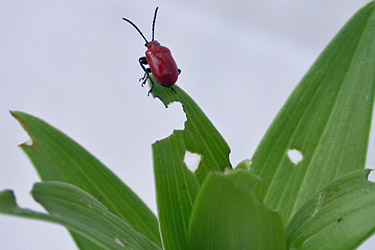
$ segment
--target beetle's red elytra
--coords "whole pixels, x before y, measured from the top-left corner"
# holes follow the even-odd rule
[[[176,93],[173,86],[176,82],[181,71],[177,66],[176,62],[172,56],[171,51],[167,47],[160,45],[160,43],[154,39],[154,32],[155,24],[158,8],[158,6],[155,10],[154,15],[152,26],[152,40],[149,42],[137,26],[133,22],[128,19],[124,18],[123,19],[132,25],[139,33],[146,42],[145,46],[147,47],[146,56],[140,57],[139,60],[140,65],[145,72],[143,77],[138,80],[142,82],[142,88],[148,79],[150,79],[152,85],[148,93],[148,94],[152,93],[154,87],[154,83],[152,79],[149,74],[151,73],[158,82],[163,86],[169,88]],[[148,68],[144,65],[149,65],[149,68]]]

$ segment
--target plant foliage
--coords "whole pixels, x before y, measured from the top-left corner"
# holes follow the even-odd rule
[[[173,102],[181,102],[187,117],[184,130],[174,130],[171,136],[152,144],[158,214],[157,218],[134,192],[97,159],[70,138],[47,123],[33,116],[20,112],[11,112],[28,133],[33,142],[20,145],[31,161],[43,182],[34,185],[32,197],[45,208],[48,213],[41,213],[19,207],[12,192],[8,189],[0,193],[0,213],[58,223],[66,227],[71,233],[79,249],[165,249],[169,250],[200,249],[353,249],[375,232],[375,184],[368,181],[369,170],[364,170],[373,110],[375,90],[375,2],[372,1],[356,13],[328,45],[291,95],[271,125],[251,160],[245,160],[233,171],[229,159],[230,149],[225,141],[194,101],[177,85],[175,93],[156,84],[153,95],[161,100],[166,107]],[[202,158],[195,173],[190,171],[184,162],[184,156],[188,152],[199,154]],[[296,164],[289,156],[290,150],[298,150],[303,159]]]

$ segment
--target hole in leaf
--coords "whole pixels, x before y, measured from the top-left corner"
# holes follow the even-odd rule
[[[189,170],[193,172],[194,173],[197,169],[202,158],[201,155],[194,153],[192,153],[188,151],[186,151],[184,159],[184,161]]]
[[[287,153],[288,156],[291,161],[296,165],[303,160],[303,156],[301,152],[295,149],[289,149]]]
[[[187,120],[186,114],[181,103],[179,102],[173,102],[168,105],[168,112],[165,112],[167,117],[164,117],[165,121],[169,121],[168,127],[172,127],[176,130],[184,130],[185,128],[185,124]]]
[[[175,130],[181,130],[181,131],[185,129],[185,124],[187,121],[186,113],[184,112],[183,107],[180,102],[174,102],[169,104],[168,109],[167,109],[161,105],[156,105],[152,109],[152,114],[149,119],[153,119],[153,122],[150,124],[142,124],[141,126],[145,128],[149,128],[145,135],[146,136],[151,136],[155,140],[161,140],[162,138],[166,138],[172,135]]]
[[[369,174],[368,177],[367,176],[369,182],[375,183],[375,173],[373,169]]]

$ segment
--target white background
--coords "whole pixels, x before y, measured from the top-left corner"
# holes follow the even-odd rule
[[[183,128],[184,116],[180,105],[176,104],[167,109],[157,100],[147,96],[147,88],[141,88],[138,79],[143,74],[137,59],[145,53],[144,41],[130,25],[120,19],[126,17],[134,21],[149,39],[153,12],[156,6],[160,7],[156,27],[156,39],[171,49],[178,66],[182,69],[178,84],[195,99],[227,141],[232,150],[230,157],[234,165],[246,158],[250,158],[271,122],[291,92],[322,50],[343,25],[367,0],[306,1],[302,0],[278,1],[247,1],[243,0],[223,1],[196,0],[192,1],[76,1],[16,1],[4,0],[0,9],[0,189],[14,189],[20,206],[42,209],[30,199],[29,191],[38,178],[32,166],[17,145],[29,139],[27,135],[10,115],[7,110],[20,110],[40,117],[68,134],[100,159],[139,195],[152,209],[156,212],[151,153],[151,144],[156,140],[168,136],[174,128]],[[64,227],[51,224],[0,215],[0,249],[10,250],[76,249]],[[369,149],[368,168],[375,166],[374,143],[373,139]],[[375,243],[366,242],[360,249],[372,249]]]

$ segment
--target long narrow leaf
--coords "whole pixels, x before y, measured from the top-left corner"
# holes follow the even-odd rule
[[[45,214],[27,209],[23,209],[17,206],[14,195],[11,191],[4,191],[0,193],[0,213],[47,221],[60,224],[79,235],[89,240],[95,245],[101,248],[110,250],[117,249],[137,249],[141,250],[156,249],[160,249],[157,245],[149,240],[143,235],[137,232],[119,217],[113,214],[102,204],[93,197],[84,191],[70,184],[54,182],[44,182],[34,185],[32,192],[34,199],[40,203],[50,214]]]
[[[358,246],[375,231],[375,184],[368,181],[367,177],[370,171],[366,170],[361,170],[352,172],[341,177],[325,188],[318,192],[316,196],[309,200],[299,209],[290,222],[287,227],[286,233],[288,248],[293,249],[354,249]]]
[[[134,229],[143,234],[152,241],[161,246],[157,219],[151,211],[139,198],[134,192],[96,158],[75,142],[64,134],[40,119],[21,112],[12,112],[12,114],[22,125],[32,139],[32,144],[28,143],[21,144],[21,147],[31,160],[42,181],[59,181],[73,184],[94,196],[114,213],[131,225]],[[78,247],[86,242],[79,242],[80,237],[72,235],[76,240]]]
[[[196,195],[199,189],[199,185],[206,177],[209,171],[213,170],[222,171],[227,167],[230,168],[229,157],[230,149],[222,137],[204,114],[192,99],[181,89],[177,86],[173,86],[177,93],[156,84],[152,95],[159,97],[166,106],[173,101],[177,101],[182,104],[187,117],[184,131],[177,130],[169,137],[153,144],[152,148],[153,152],[155,178],[158,210],[163,243],[166,249],[186,249],[187,245],[187,236],[189,219]],[[186,166],[184,162],[184,157],[187,151],[199,154],[202,159],[196,172],[192,173]]]
[[[280,212],[284,225],[289,221],[291,217],[303,204],[310,197],[327,184],[346,173],[355,170],[363,169],[365,165],[374,100],[375,86],[375,3],[372,1],[354,15],[336,36],[323,52],[291,95],[267,132],[252,159],[251,171],[261,177],[263,181],[257,184],[255,193],[258,199],[262,200],[267,206]],[[293,162],[293,157],[288,155],[294,150],[299,151],[303,159],[298,163]]]
[[[256,200],[253,194],[253,189],[258,179],[248,171],[244,170],[238,170],[225,174],[212,172],[207,178],[201,188],[195,204],[191,218],[189,230],[189,249],[209,249],[213,250],[230,249],[246,249],[257,250],[270,249],[281,250],[285,248],[284,230],[280,218],[277,213],[270,210]]]

